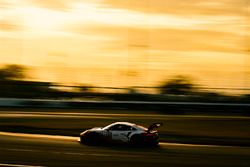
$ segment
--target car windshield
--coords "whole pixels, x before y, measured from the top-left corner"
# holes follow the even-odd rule
[[[102,129],[106,129],[105,130],[110,128],[111,127],[115,125],[116,124],[112,124],[108,125],[102,128]]]

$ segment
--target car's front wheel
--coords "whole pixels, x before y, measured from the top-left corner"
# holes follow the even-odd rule
[[[100,139],[100,135],[96,133],[91,133],[93,132],[89,133],[88,133],[80,136],[80,139],[81,143],[92,144],[99,144],[101,142]]]

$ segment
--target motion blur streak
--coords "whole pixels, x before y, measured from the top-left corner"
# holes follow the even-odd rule
[[[127,114],[123,113],[119,114],[107,113],[86,113],[74,112],[76,113],[70,112],[36,112],[28,111],[30,112],[13,111],[9,112],[10,111],[1,111],[0,117],[23,117],[21,118],[28,117],[59,117],[78,118],[100,118],[129,117],[153,117],[172,118],[204,118],[223,119],[249,119],[248,117],[240,116],[234,116],[210,115],[175,115],[151,114],[135,114],[131,113]]]
[[[0,163],[0,166],[7,167],[46,167],[44,166],[36,166],[24,165],[10,164],[4,164]]]
[[[37,138],[42,139],[59,140],[71,141],[75,141],[79,142],[79,137],[66,136],[56,135],[50,135],[32,134],[22,133],[4,132],[0,132],[0,135],[5,136],[19,137],[28,138],[32,139],[32,138],[36,139]],[[234,146],[223,146],[217,145],[193,144],[189,144],[175,143],[171,143],[161,142],[159,143],[161,147],[169,147],[173,146],[188,147],[197,147],[204,148],[204,147],[217,148],[215,147],[220,148],[234,147],[237,148]],[[21,151],[34,151],[32,150],[22,149]],[[106,155],[95,154],[98,156],[104,156]],[[11,149],[14,150],[19,151],[21,150],[15,149]],[[76,153],[72,153],[73,155],[74,154]],[[71,153],[67,153],[70,154],[71,154]]]
[[[31,166],[41,165],[42,166],[89,166],[151,166],[155,165],[159,167],[174,166],[210,167],[212,166],[249,167],[249,156],[250,154],[249,147],[227,147],[213,146],[211,147],[199,145],[189,145],[169,144],[162,147],[162,142],[158,148],[133,148],[108,146],[91,146],[79,144],[74,138],[62,137],[51,138],[40,136],[40,138],[29,135],[19,134],[11,133],[0,133],[0,164],[28,164]]]
[[[66,140],[77,141],[78,139],[78,137],[65,136],[53,135],[49,135],[33,134],[18,133],[4,132],[0,132],[0,135],[8,136],[21,137],[37,138],[49,139]]]

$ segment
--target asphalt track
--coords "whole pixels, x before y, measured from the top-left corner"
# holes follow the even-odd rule
[[[193,145],[173,143],[160,143],[159,147],[153,148],[136,148],[120,146],[91,146],[80,144],[77,137],[45,135],[27,134],[16,133],[0,132],[0,166],[20,167],[53,166],[114,166],[153,166],[157,167],[162,166],[166,167],[187,166],[193,167],[220,166],[249,167],[250,163],[250,147],[237,147],[227,146],[205,145]]]

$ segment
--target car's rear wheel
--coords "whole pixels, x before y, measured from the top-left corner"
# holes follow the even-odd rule
[[[130,144],[135,146],[139,146],[144,144],[143,137],[139,135],[133,135],[130,140]]]

